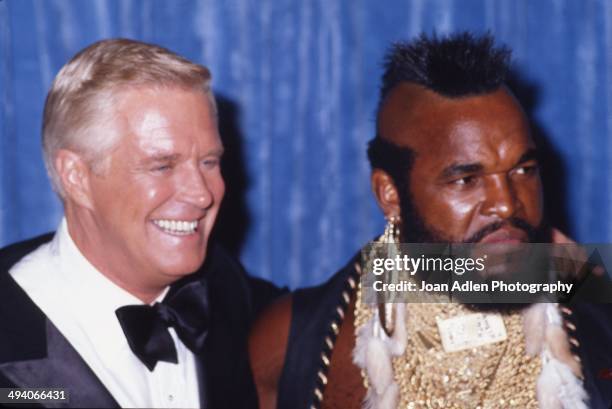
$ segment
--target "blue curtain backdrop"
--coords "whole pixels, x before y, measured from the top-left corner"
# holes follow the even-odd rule
[[[371,196],[365,146],[374,133],[374,116],[383,54],[392,41],[411,38],[422,31],[444,33],[467,29],[480,33],[488,30],[514,50],[519,90],[550,155],[547,160],[548,204],[555,221],[582,242],[609,242],[612,237],[612,39],[612,1],[600,0],[391,0],[386,2],[359,0],[200,0],[110,0],[0,0],[0,246],[56,228],[62,209],[48,185],[40,152],[41,116],[45,95],[57,71],[76,51],[97,40],[110,37],[129,37],[163,45],[211,68],[223,113],[222,128],[230,152],[225,172],[231,189],[218,233],[237,252],[250,272],[293,287],[321,282],[341,266],[356,250],[381,230],[384,223]]]

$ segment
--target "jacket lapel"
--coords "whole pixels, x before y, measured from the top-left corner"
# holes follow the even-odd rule
[[[209,408],[210,404],[208,399],[209,393],[208,375],[204,364],[204,360],[200,356],[196,355],[196,367],[198,383],[200,403],[200,408]]]
[[[17,387],[24,388],[62,388],[67,391],[69,398],[67,402],[45,402],[45,407],[88,407],[115,408],[119,406],[112,396],[86,364],[77,352],[48,319],[46,325],[47,356],[40,359],[24,360],[0,364],[0,372]]]
[[[25,245],[19,251],[6,251],[16,249],[6,249],[0,252],[0,317],[0,387],[39,388],[63,388],[68,392],[69,398],[68,402],[44,402],[45,407],[119,407],[108,391],[67,340],[34,303],[8,273],[13,262],[33,249]]]

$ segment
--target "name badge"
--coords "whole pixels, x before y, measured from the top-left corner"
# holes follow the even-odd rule
[[[447,319],[437,319],[437,324],[441,338],[443,348],[445,352],[454,352],[477,347],[488,344],[499,342],[507,339],[507,332],[502,318],[499,314],[489,313],[473,313]]]

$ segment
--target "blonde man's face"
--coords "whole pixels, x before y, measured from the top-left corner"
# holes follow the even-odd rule
[[[204,261],[208,240],[224,194],[224,184],[220,170],[220,161],[223,149],[218,132],[214,110],[204,93],[171,88],[162,90],[134,89],[119,94],[114,115],[108,124],[109,131],[117,132],[120,140],[104,160],[107,164],[105,171],[92,174],[90,184],[93,217],[95,221],[95,230],[88,233],[99,245],[89,251],[95,251],[94,258],[105,260],[108,271],[119,271],[146,285],[164,285],[198,269]]]

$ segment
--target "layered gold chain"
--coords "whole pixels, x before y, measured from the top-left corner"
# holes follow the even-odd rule
[[[541,369],[540,358],[526,355],[521,312],[517,312],[502,316],[508,337],[503,341],[455,352],[444,352],[436,320],[442,320],[467,314],[474,313],[461,304],[443,303],[407,303],[406,324],[408,339],[405,351],[402,356],[394,357],[392,363],[395,381],[400,389],[399,408],[497,408],[502,407],[537,408],[536,389],[537,378]],[[355,326],[357,332],[375,314],[376,307],[361,303],[361,286],[357,294]],[[367,388],[367,380],[364,375],[364,381]]]

